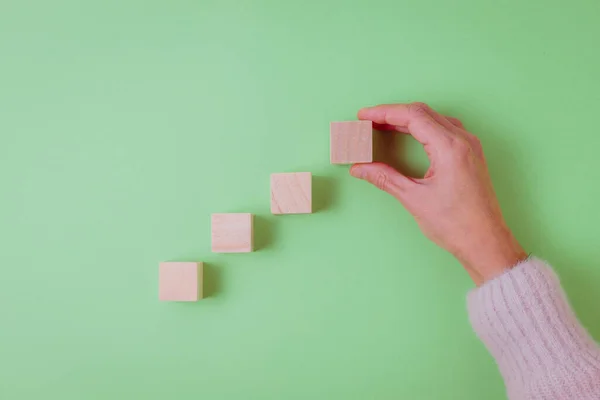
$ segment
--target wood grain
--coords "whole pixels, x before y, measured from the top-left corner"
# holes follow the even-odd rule
[[[341,122],[331,122],[330,127],[330,160],[331,164],[369,163],[373,161],[373,130],[371,121],[343,121]]]
[[[212,251],[216,253],[244,253],[253,251],[253,215],[249,213],[230,213],[226,214],[212,214],[211,221],[211,229]]]
[[[309,172],[297,172],[295,173],[277,173],[271,175],[271,212],[274,214],[301,214],[312,213],[312,174]]]
[[[202,298],[203,266],[203,262],[164,262],[159,264],[159,300],[164,301],[183,301],[190,302],[197,301]]]

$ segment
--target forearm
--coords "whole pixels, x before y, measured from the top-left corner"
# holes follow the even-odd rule
[[[557,277],[548,265],[533,257],[471,292],[468,297],[468,305],[471,322],[477,334],[495,359],[505,380],[509,398],[513,400],[528,399],[600,399],[600,351],[597,345],[578,321],[568,303]]]

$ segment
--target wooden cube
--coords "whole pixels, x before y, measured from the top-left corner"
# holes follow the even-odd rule
[[[164,262],[159,264],[159,300],[164,301],[179,301],[190,302],[197,301],[202,298],[203,266],[203,262]]]
[[[330,127],[330,160],[331,164],[369,163],[373,161],[373,130],[371,121],[344,121],[342,122],[331,122]]]
[[[299,214],[312,213],[312,174],[309,172],[298,172],[296,173],[277,173],[271,175],[271,212],[274,214]]]
[[[253,251],[253,215],[248,213],[230,213],[228,214],[213,214],[211,220],[212,251],[216,253],[244,253]]]

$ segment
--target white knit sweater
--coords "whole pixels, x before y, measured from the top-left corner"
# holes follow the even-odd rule
[[[541,399],[559,399],[600,400],[600,349],[576,318],[568,302],[557,277],[548,265],[536,258],[531,258],[468,294],[468,307],[471,322],[475,331],[495,359],[505,382],[508,396],[510,400]]]

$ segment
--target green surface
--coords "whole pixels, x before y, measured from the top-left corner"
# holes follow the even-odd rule
[[[0,1],[0,283],[0,399],[503,399],[503,385],[494,363],[469,328],[464,297],[472,285],[455,260],[426,240],[408,214],[391,198],[348,176],[347,167],[328,165],[328,122],[354,118],[357,108],[375,103],[420,100],[462,119],[482,140],[507,219],[526,248],[556,264],[580,319],[600,339],[600,249],[598,245],[600,178],[598,110],[600,106],[599,2],[595,0],[560,1],[526,0],[387,1],[351,2],[325,0],[311,2],[263,1]],[[157,299],[157,263],[166,260],[205,260],[208,297],[196,304],[160,303]],[[315,175],[316,214],[274,217],[269,212],[269,173],[311,170]],[[260,251],[251,254],[211,255],[209,222],[211,212],[256,212]],[[422,171],[427,164],[417,143],[404,139],[399,150],[410,168]]]

